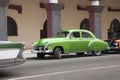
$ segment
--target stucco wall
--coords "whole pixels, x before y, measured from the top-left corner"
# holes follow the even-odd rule
[[[108,28],[109,28],[112,21],[112,20],[116,18],[117,19],[120,21],[120,12],[110,12],[108,11],[108,7],[111,7],[115,9],[120,9],[120,4],[119,6],[120,0],[102,0],[101,3],[102,6],[105,6],[104,10],[103,10],[101,18],[102,18],[102,39],[105,39],[103,40],[107,39],[108,33],[107,35]]]
[[[62,4],[63,3],[65,7],[64,11],[63,9],[61,13],[62,14],[61,19],[61,23],[62,29],[70,29],[74,28],[72,29],[79,28],[80,28],[80,24],[83,19],[85,18],[89,18],[89,16],[88,11],[78,11],[77,9],[77,5],[81,5],[81,6],[85,7],[91,4],[90,2],[86,0],[87,1],[81,0],[74,0],[76,1],[68,0],[70,1],[66,0],[60,0]]]
[[[26,47],[29,48],[30,48],[33,42],[39,39],[40,39],[40,29],[44,28],[42,27],[44,22],[46,19],[46,10],[41,8],[39,8],[39,5],[40,1],[38,0],[11,0],[10,3],[11,4],[15,4],[22,5],[22,14],[18,14],[17,11],[10,9],[9,9],[7,13],[9,14],[7,15],[15,19],[17,23],[18,29],[18,36],[13,36],[9,37],[9,40],[12,41],[21,41],[26,42]],[[44,1],[46,0],[42,0]]]
[[[40,29],[44,28],[43,27],[44,21],[47,19],[46,10],[42,8],[39,8],[39,3],[41,2],[46,3],[49,1],[47,0],[11,0],[10,3],[11,4],[22,5],[22,14],[18,14],[17,11],[10,9],[7,10],[7,15],[11,17],[16,21],[18,28],[18,36],[12,36],[7,38],[11,41],[21,41],[26,42],[26,46],[27,48],[31,48],[32,43],[40,38]],[[71,29],[75,28],[79,29],[81,21],[85,18],[89,18],[89,14],[88,11],[78,11],[77,9],[77,5],[84,7],[91,5],[91,2],[87,0],[59,0],[59,3],[63,3],[64,4],[64,8],[61,12],[61,28],[64,29]],[[119,6],[120,0],[115,0],[117,1],[111,0],[102,0],[100,3],[100,5],[105,6],[104,10],[103,10],[101,18],[102,18],[102,39],[107,39],[107,31],[110,25],[111,21],[115,18],[119,20],[120,22],[120,12],[108,12],[107,7],[109,6],[115,8],[120,8],[120,4]]]

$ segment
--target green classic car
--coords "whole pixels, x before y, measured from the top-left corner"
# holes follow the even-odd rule
[[[97,56],[101,55],[102,51],[107,50],[109,48],[108,43],[95,37],[93,33],[89,31],[85,30],[63,30],[59,32],[56,37],[52,38],[48,38],[40,39],[40,40],[33,43],[33,47],[32,52],[37,53],[37,57],[40,58],[44,58],[46,54],[50,55],[54,55],[55,57],[55,58],[59,59],[62,58],[62,54],[69,53],[76,53],[78,55],[82,55],[86,52],[88,53],[92,53],[92,54]]]

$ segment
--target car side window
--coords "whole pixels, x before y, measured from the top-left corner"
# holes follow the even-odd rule
[[[69,32],[59,32],[59,34],[58,32],[56,36],[59,37],[63,37],[63,38],[68,36]]]
[[[85,38],[92,38],[90,34],[85,32],[82,32],[82,37]]]
[[[71,35],[72,38],[80,38],[80,33],[78,32],[73,32]]]

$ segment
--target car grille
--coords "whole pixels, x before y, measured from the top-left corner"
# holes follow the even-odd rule
[[[45,50],[44,46],[37,46],[36,45],[35,50],[39,51],[40,50],[44,51]]]

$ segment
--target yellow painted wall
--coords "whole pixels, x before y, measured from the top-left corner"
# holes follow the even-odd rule
[[[63,11],[62,9],[61,16],[62,14],[61,19],[61,23],[62,29],[70,29],[74,28],[72,29],[76,28],[80,28],[80,22],[85,18],[89,18],[89,16],[88,11],[78,11],[77,9],[77,5],[81,5],[81,6],[85,7],[91,4],[90,3],[89,1],[86,0],[85,2],[84,0],[74,0],[76,1],[71,0],[67,1],[69,0],[60,0],[62,4],[63,3],[65,7],[65,8]],[[88,2],[86,4],[86,1]]]
[[[102,0],[100,3],[101,6],[105,6],[105,7],[102,13],[101,20],[102,18],[102,24],[101,22],[102,26],[102,39],[105,39],[103,40],[107,39],[108,34],[107,36],[108,27],[109,28],[112,21],[112,20],[116,18],[117,19],[120,21],[120,12],[110,12],[108,11],[108,7],[111,7],[116,9],[120,9],[120,4],[119,6],[120,0]]]
[[[11,4],[15,4],[22,5],[22,14],[18,14],[17,11],[10,9],[7,11],[8,15],[9,16],[15,19],[17,23],[18,29],[18,36],[14,36],[7,38],[11,41],[22,41],[26,43],[26,47],[29,48],[31,48],[32,43],[35,41],[40,39],[40,29],[44,28],[42,27],[44,22],[46,19],[46,10],[41,8],[39,8],[39,5],[40,1],[38,0],[11,0],[10,3]],[[40,0],[44,2],[46,1],[44,0]]]
[[[32,43],[37,40],[40,39],[40,29],[44,28],[43,27],[44,22],[47,18],[46,11],[45,9],[39,7],[39,2],[48,3],[48,0],[10,0],[10,4],[21,5],[22,5],[22,14],[18,14],[18,12],[14,10],[10,9],[7,10],[7,15],[11,17],[16,21],[18,28],[18,36],[10,36],[7,38],[11,41],[21,41],[26,43],[26,47],[29,48],[31,48]],[[91,2],[87,0],[59,0],[59,3],[63,3],[64,4],[64,8],[61,12],[61,28],[64,29],[75,29],[75,28],[79,29],[81,21],[85,18],[89,18],[89,14],[88,11],[78,11],[77,9],[77,5],[84,7],[91,5]],[[119,20],[120,22],[120,12],[108,12],[107,9],[108,6],[115,8],[120,8],[120,4],[119,6],[120,0],[115,0],[117,1],[111,0],[102,0],[100,3],[101,6],[105,6],[105,7],[103,11],[101,16],[102,22],[101,21],[102,27],[102,39],[107,39],[107,31],[110,25],[111,21],[115,18]]]

